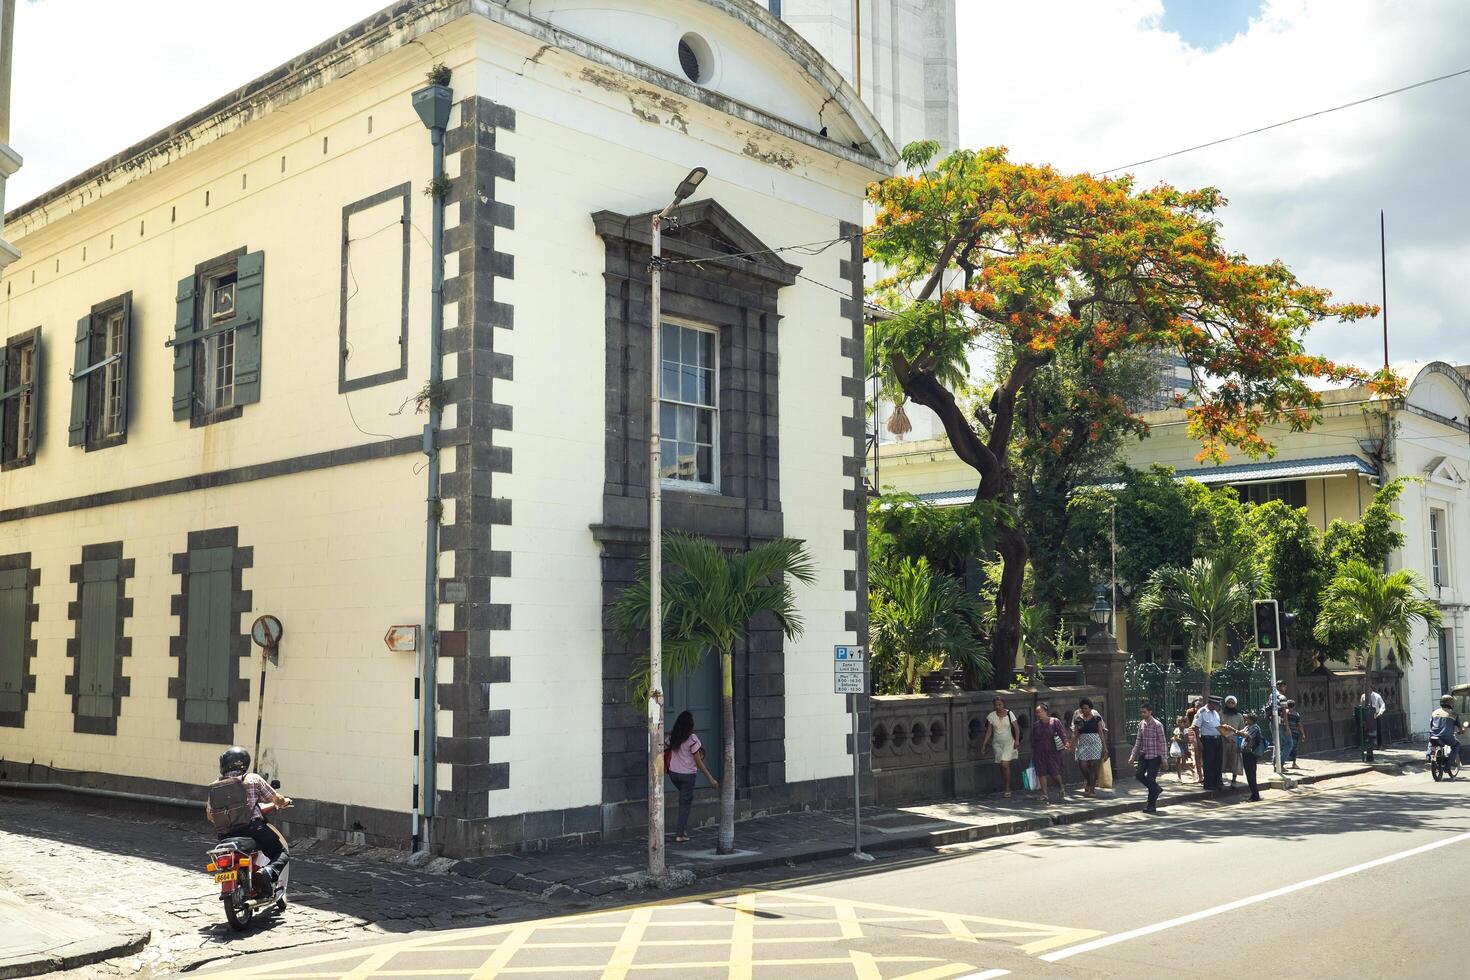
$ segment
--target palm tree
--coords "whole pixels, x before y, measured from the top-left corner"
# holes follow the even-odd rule
[[[982,680],[988,678],[990,666],[977,627],[983,613],[979,599],[966,594],[959,580],[932,569],[927,559],[920,556],[870,567],[870,639],[874,666],[896,674],[903,693],[919,693],[922,677],[943,665],[947,655],[975,671]]]
[[[663,671],[666,679],[693,671],[711,649],[720,657],[723,740],[723,766],[720,782],[721,806],[718,854],[733,854],[736,772],[733,683],[733,651],[753,617],[771,614],[788,639],[796,639],[804,629],[788,578],[809,584],[815,580],[815,566],[801,541],[783,537],[746,552],[728,553],[704,538],[675,532],[664,535],[662,588],[663,640]],[[613,624],[630,642],[650,626],[649,567],[645,558],[635,583],[624,590],[610,608]],[[636,703],[647,700],[649,666],[646,655],[636,669],[634,680],[641,694]]]
[[[1191,656],[1204,673],[1202,697],[1209,698],[1215,651],[1220,640],[1230,628],[1248,622],[1252,613],[1253,589],[1240,575],[1232,561],[1216,558],[1197,558],[1187,567],[1169,567],[1158,569],[1150,576],[1135,607],[1150,630],[1181,630],[1188,636]]]
[[[1367,656],[1380,640],[1388,640],[1388,654],[1391,662],[1409,658],[1410,638],[1415,625],[1422,624],[1431,635],[1439,635],[1442,620],[1439,610],[1428,597],[1423,578],[1410,568],[1386,574],[1355,558],[1346,563],[1322,592],[1322,605],[1313,632],[1324,643],[1334,635],[1355,637],[1359,651],[1359,666],[1364,672],[1365,694],[1368,688]]]

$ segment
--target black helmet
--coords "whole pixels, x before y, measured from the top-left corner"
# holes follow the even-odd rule
[[[1454,697],[1447,694],[1440,697],[1440,705],[1447,707],[1452,707],[1454,704]]]
[[[219,763],[221,776],[234,771],[241,771],[249,769],[251,761],[250,753],[241,746],[232,746],[220,755]]]

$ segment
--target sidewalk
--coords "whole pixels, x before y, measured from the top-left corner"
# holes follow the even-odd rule
[[[0,794],[0,978],[36,975],[124,957],[87,970],[85,976],[154,976],[241,953],[359,937],[504,921],[615,903],[646,867],[646,842],[636,839],[584,848],[463,860],[432,859],[313,840],[293,842],[292,909],[287,916],[238,935],[224,924],[214,889],[201,867],[208,836],[198,827],[161,820],[132,820],[86,805],[58,806]],[[1138,782],[1120,772],[1116,787],[1091,801],[1077,796],[1048,806],[1025,794],[863,809],[863,851],[927,850],[1087,821],[1143,809],[1144,794]],[[669,844],[668,865],[705,879],[849,856],[853,849],[851,811],[793,813],[743,821],[736,827],[737,854],[716,856],[714,826],[697,829],[690,844]],[[1303,783],[1347,777],[1371,770],[1352,754],[1307,758],[1296,777]],[[1207,799],[1227,806],[1245,793],[1209,794],[1169,776],[1159,805],[1164,809]],[[1422,750],[1402,747],[1379,752],[1380,770],[1423,769]]]
[[[1034,795],[1017,791],[1010,799],[998,796],[897,807],[868,806],[862,809],[862,851],[869,852],[913,848],[935,848],[1087,821],[1143,809],[1147,794],[1129,770],[1120,770],[1112,790],[1099,790],[1097,799],[1084,799],[1077,784],[1064,803],[1043,804]],[[736,826],[737,853],[723,857],[715,853],[716,827],[693,830],[688,844],[668,843],[667,864],[671,869],[684,868],[700,878],[779,865],[839,857],[853,853],[853,818],[850,810],[785,814],[743,821]],[[576,895],[600,896],[625,889],[646,867],[646,842],[638,838],[576,850],[493,856],[462,861],[449,868],[453,874],[554,898]],[[1378,770],[1398,772],[1401,766],[1423,766],[1423,752],[1408,747],[1378,751],[1376,766],[1365,765],[1354,752],[1302,757],[1301,768],[1287,775],[1301,785]],[[1160,808],[1207,800],[1230,801],[1244,798],[1247,792],[1243,776],[1236,790],[1222,794],[1206,793],[1197,783],[1181,782],[1166,774]],[[1264,771],[1261,785],[1281,787],[1279,779],[1266,780]]]

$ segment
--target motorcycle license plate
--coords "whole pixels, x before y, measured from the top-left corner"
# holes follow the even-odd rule
[[[217,883],[228,882],[232,882],[237,880],[238,871],[233,870],[220,873],[214,875],[214,881]]]

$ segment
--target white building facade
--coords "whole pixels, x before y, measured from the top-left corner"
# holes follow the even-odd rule
[[[627,683],[639,650],[606,627],[606,607],[632,578],[647,546],[650,219],[695,166],[710,172],[665,239],[663,407],[665,413],[664,524],[741,549],[784,534],[807,542],[819,581],[798,591],[803,637],[752,628],[737,663],[736,704],[741,812],[821,805],[850,793],[849,713],[831,687],[831,646],[864,641],[861,222],[866,185],[894,171],[898,154],[876,118],[816,50],[754,0],[563,0],[420,0],[395,5],[11,213],[9,229],[25,256],[6,271],[0,330],[7,362],[30,364],[26,417],[12,397],[0,403],[0,778],[196,799],[226,744],[245,744],[298,801],[290,831],[403,846],[420,811],[435,849],[463,855],[530,843],[637,834],[646,825],[644,723]],[[443,403],[437,589],[440,636],[432,743],[420,746],[415,656],[384,645],[389,626],[421,623],[425,590],[424,417],[413,406],[427,398]],[[450,68],[453,107],[445,140],[447,186],[431,187],[429,136],[411,104],[433,62]],[[444,197],[443,389],[428,389],[432,190]],[[713,746],[722,738],[704,674],[669,685],[669,710],[696,707]],[[264,613],[284,624],[278,663],[266,664],[249,631]],[[414,775],[422,749],[433,747],[434,769]],[[780,248],[830,240],[816,256]]]

